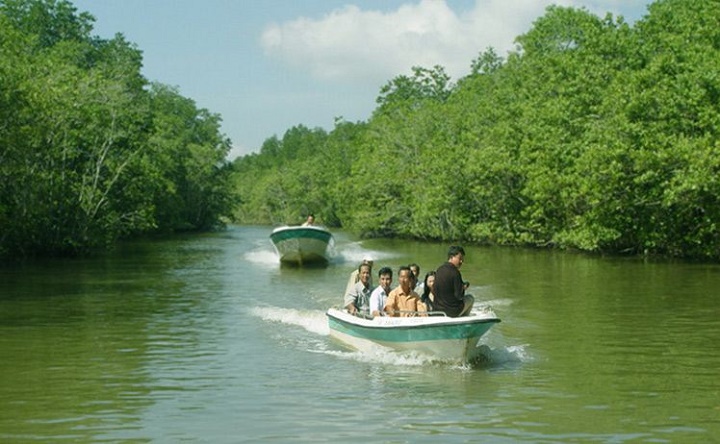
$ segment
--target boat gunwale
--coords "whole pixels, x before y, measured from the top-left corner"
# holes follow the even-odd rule
[[[493,323],[501,323],[500,319],[496,317],[482,318],[475,316],[467,316],[454,318],[448,317],[437,317],[433,316],[425,317],[387,317],[383,316],[370,319],[362,318],[337,309],[330,309],[326,312],[326,316],[339,322],[361,328],[376,329],[420,329],[441,327],[448,326],[456,326]],[[375,322],[379,318],[396,320],[396,322],[379,323]],[[332,313],[333,311],[337,312],[348,317],[350,320],[345,319]],[[402,323],[402,320],[412,320],[413,324],[407,323]],[[418,322],[424,320],[431,320],[434,322]]]
[[[273,229],[270,235],[274,234],[279,233],[286,231],[302,231],[307,230],[326,233],[331,234],[329,230],[322,226],[280,226]]]

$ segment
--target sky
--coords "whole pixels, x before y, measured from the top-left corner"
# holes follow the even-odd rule
[[[119,33],[143,52],[143,74],[148,80],[176,87],[181,95],[195,101],[196,105],[222,117],[221,131],[233,141],[229,160],[259,150],[265,140],[273,136],[280,137],[295,125],[332,130],[337,119],[353,122],[368,120],[375,107],[380,88],[398,75],[410,75],[414,66],[429,68],[440,64],[455,81],[469,73],[472,60],[491,46],[501,56],[514,49],[514,39],[528,31],[550,4],[582,8],[602,17],[609,13],[622,16],[630,23],[645,16],[649,0],[190,0],[70,0],[80,12],[88,12],[96,18],[93,34],[103,38],[111,38]]]

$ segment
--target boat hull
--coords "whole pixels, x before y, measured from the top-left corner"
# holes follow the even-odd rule
[[[336,309],[329,309],[327,314],[331,336],[359,350],[366,350],[379,345],[400,351],[410,351],[429,356],[438,360],[460,362],[471,362],[479,356],[481,350],[478,346],[479,340],[493,325],[501,321],[497,318],[486,318],[475,316],[456,318],[438,316],[401,318],[397,317],[377,317],[373,319],[364,319]]]
[[[281,262],[301,265],[307,263],[326,263],[329,259],[329,251],[330,247],[333,243],[333,236],[329,231],[321,227],[302,227],[298,226],[290,227],[287,226],[274,229],[270,236],[271,241],[278,255]]]

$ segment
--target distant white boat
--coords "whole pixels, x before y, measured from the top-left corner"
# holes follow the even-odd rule
[[[278,255],[281,262],[302,265],[308,263],[327,263],[329,259],[329,252],[334,243],[334,239],[332,235],[326,228],[319,226],[283,226],[274,229],[270,235],[271,241]]]
[[[330,308],[327,314],[331,336],[359,350],[365,350],[377,344],[400,351],[412,351],[444,361],[451,361],[465,363],[474,361],[481,353],[478,343],[481,337],[495,324],[500,322],[499,318],[474,315],[453,318],[445,316],[430,316],[398,317],[378,316],[370,318],[353,315],[344,310]]]

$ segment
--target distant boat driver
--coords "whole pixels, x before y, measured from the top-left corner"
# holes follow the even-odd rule
[[[307,217],[306,221],[301,225],[305,227],[310,226],[314,226],[315,220],[315,218],[313,214],[309,214]]]

